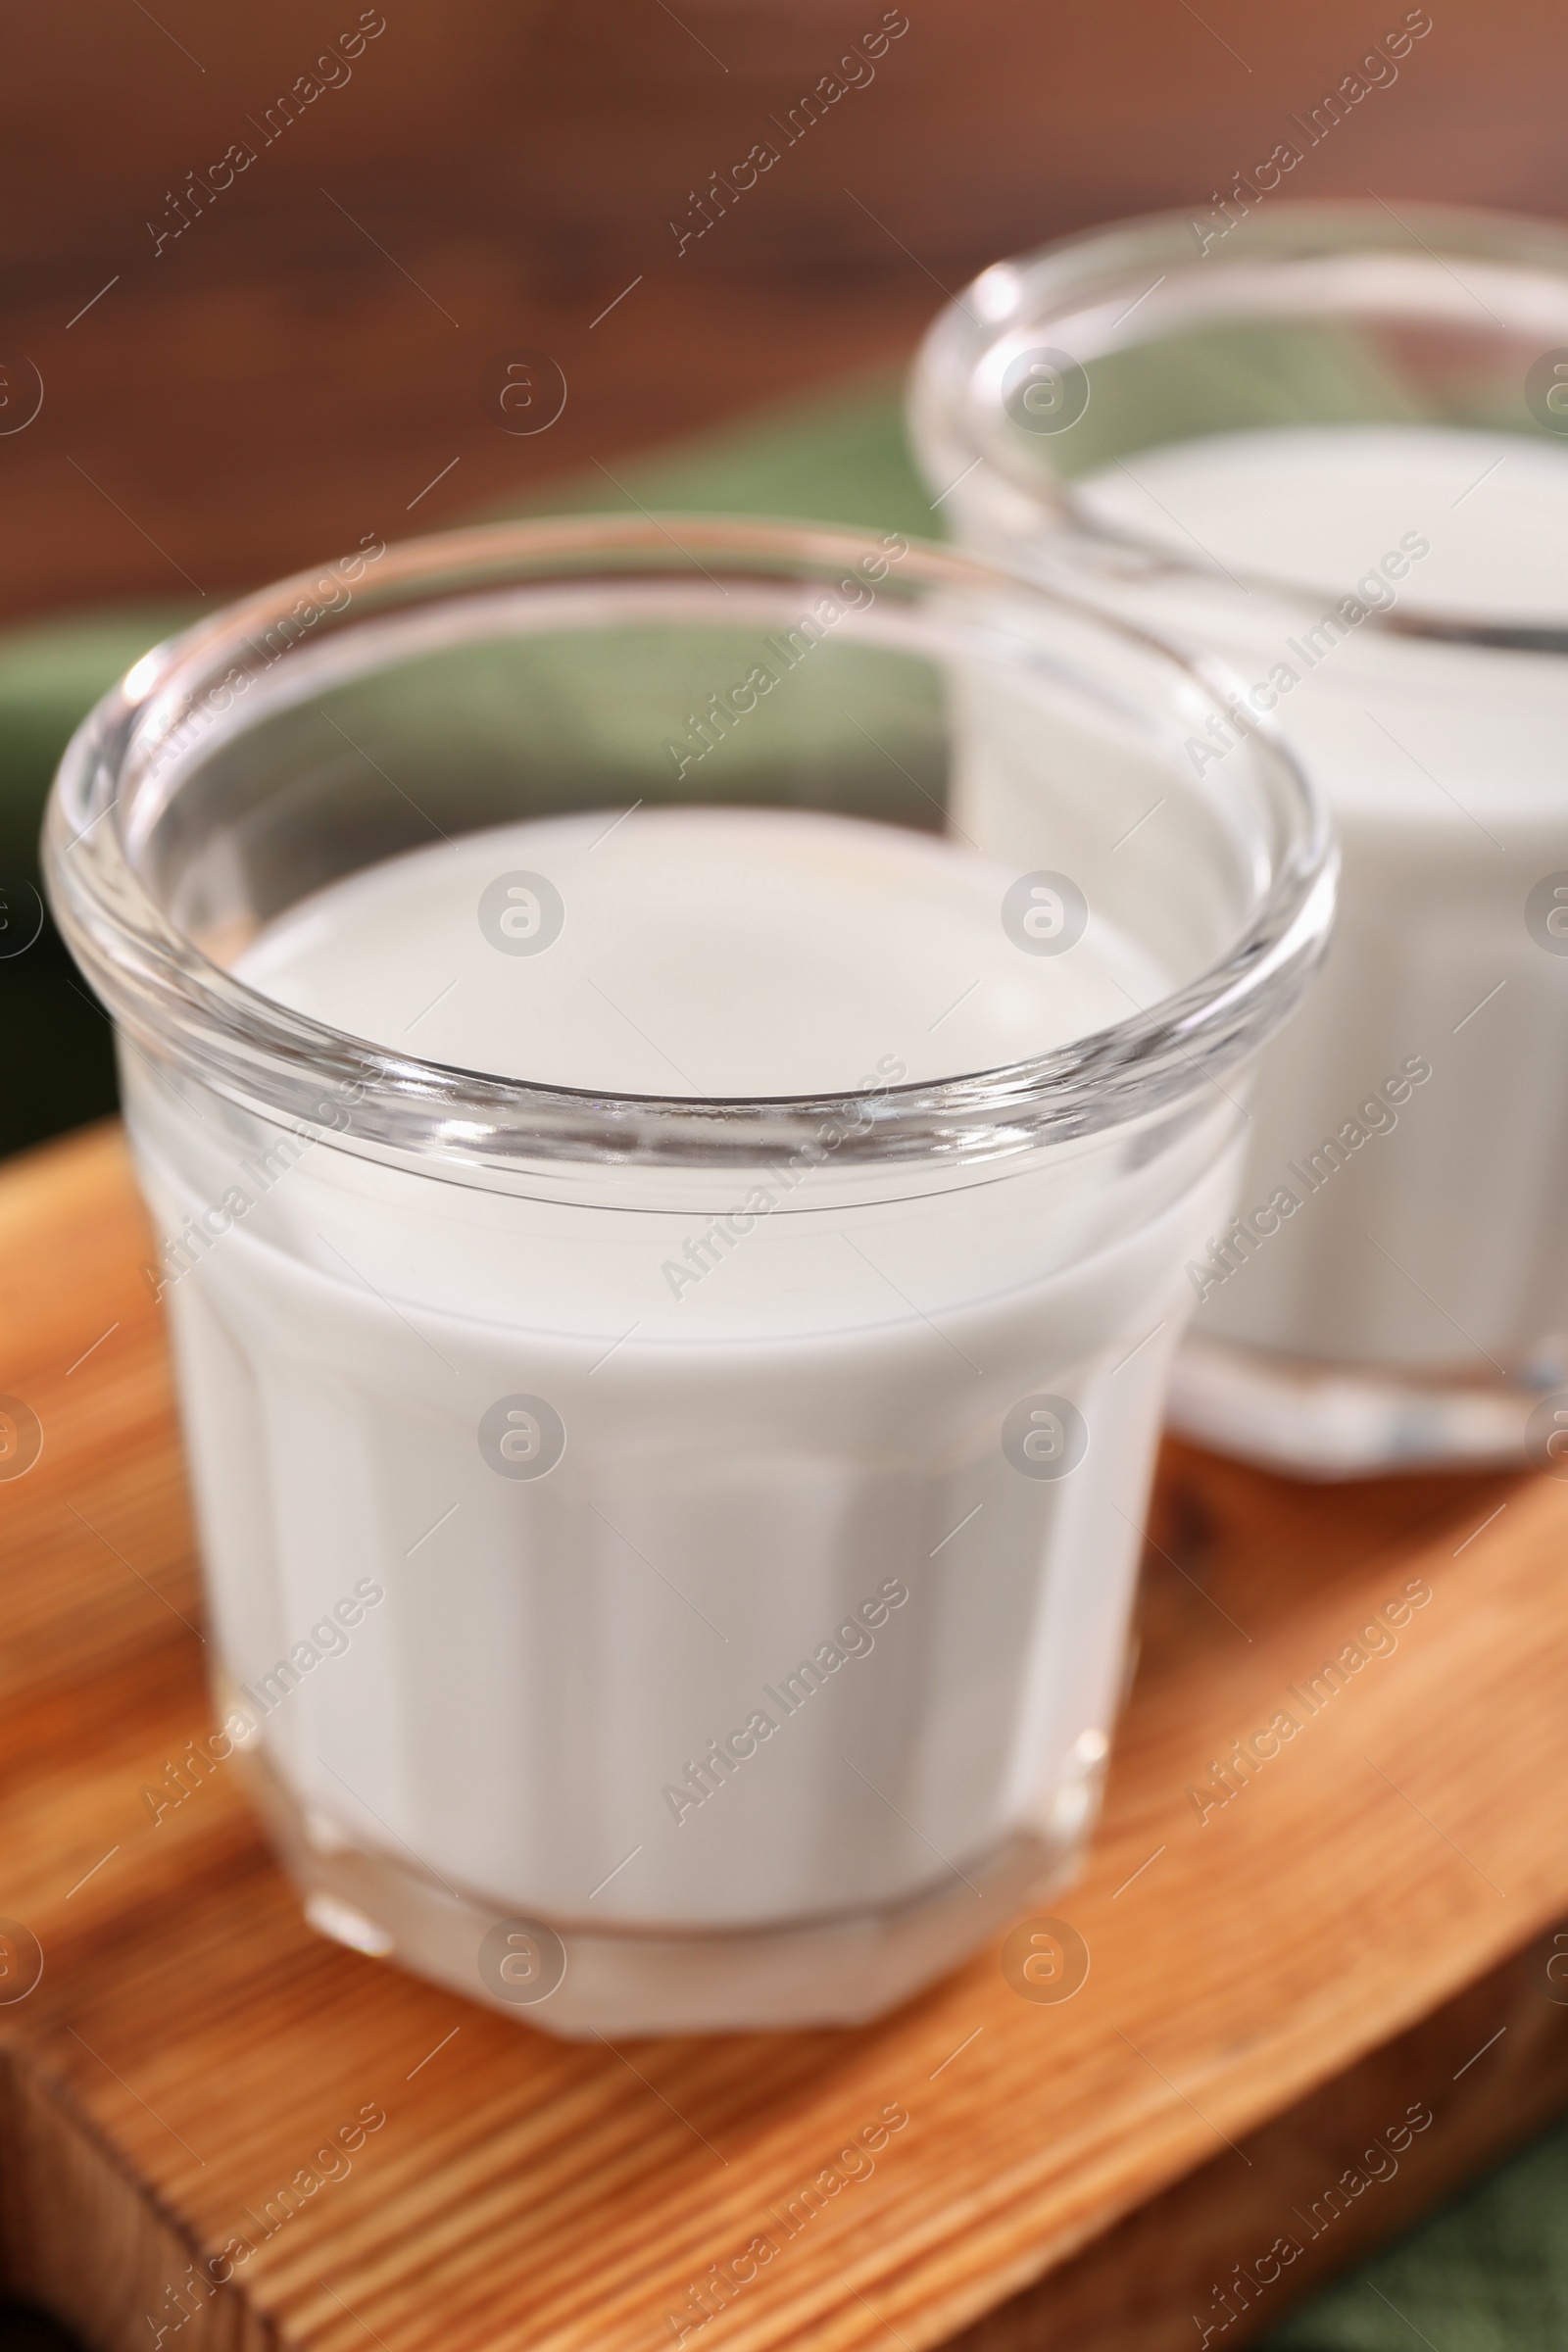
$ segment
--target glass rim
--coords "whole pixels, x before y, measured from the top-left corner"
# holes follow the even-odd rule
[[[157,904],[135,867],[136,825],[122,797],[201,766],[203,698],[270,666],[259,651],[323,576],[318,565],[242,599],[146,653],[82,721],[61,760],[46,814],[42,854],[49,900],[66,943],[130,1040],[270,1123],[303,1126],[347,1149],[443,1163],[448,1174],[556,1162],[742,1167],[817,1145],[825,1120],[850,1123],[828,1148],[837,1162],[986,1160],[1124,1123],[1183,1097],[1251,1052],[1291,1009],[1325,948],[1333,915],[1338,854],[1324,803],[1280,735],[1264,721],[1250,725],[1245,742],[1277,835],[1266,888],[1230,950],[1199,976],[1127,1019],[1022,1061],[954,1078],[808,1095],[754,1098],[625,1095],[494,1076],[389,1050],[288,1009],[216,963]],[[818,586],[898,540],[897,575],[878,582],[907,609],[926,599],[947,622],[959,609],[992,622],[1000,610],[1049,638],[1053,616],[1151,659],[1180,696],[1227,717],[1235,688],[1223,666],[1010,568],[932,543],[797,519],[641,514],[487,524],[377,548],[374,580],[326,617],[326,629],[372,628],[385,613],[502,584],[514,591],[584,579],[676,584],[688,599],[698,574]],[[216,746],[243,740],[243,722],[209,724]]]
[[[986,268],[938,316],[925,335],[911,375],[908,408],[911,439],[924,466],[939,456],[945,479],[985,464],[1070,543],[1072,564],[1089,573],[1172,575],[1315,609],[1335,584],[1230,567],[1097,516],[1074,493],[1071,481],[1041,465],[1025,466],[1022,452],[1000,427],[1002,407],[979,399],[974,381],[1020,333],[1044,338],[1066,323],[1100,314],[1103,331],[1130,330],[1089,354],[1092,359],[1150,342],[1152,321],[1166,329],[1174,318],[1246,316],[1241,282],[1283,265],[1327,264],[1381,250],[1426,271],[1435,289],[1466,291],[1448,265],[1467,261],[1557,283],[1562,342],[1568,346],[1568,228],[1531,215],[1411,199],[1395,212],[1372,198],[1272,198],[1200,248],[1192,209],[1146,214],[1065,236]],[[1476,618],[1425,607],[1413,596],[1366,616],[1371,631],[1386,635],[1535,653],[1568,653],[1568,626]],[[1171,281],[1208,299],[1183,312],[1175,288],[1152,309],[1144,306]],[[1438,305],[1404,313],[1430,318]],[[1141,283],[1152,268],[1163,272],[1152,284]]]

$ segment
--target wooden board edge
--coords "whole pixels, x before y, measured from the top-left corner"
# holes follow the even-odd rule
[[[1250,2344],[1329,2280],[1413,2227],[1568,2109],[1568,1987],[1547,1975],[1568,1937],[1551,1928],[1406,2031],[1132,2213],[1072,2258],[947,2341],[943,2352],[1043,2352],[1043,2347],[1093,2343],[1096,2352],[1190,2352]],[[1414,2130],[1412,2112],[1425,2109],[1432,2121]]]
[[[279,2352],[276,2328],[240,2291],[203,2280],[203,2249],[133,2175],[69,2093],[16,2042],[0,2044],[0,2291],[45,2311],[96,2352],[148,2352],[161,2340],[192,2352]]]
[[[1568,2108],[1568,2002],[1547,1969],[1568,1938],[1568,1928],[1547,1931],[1426,2018],[1148,2202],[1033,2285],[948,2340],[944,2352],[1036,2352],[1067,2342],[1094,2343],[1097,2352],[1173,2352],[1250,2344],[1329,2279],[1400,2234]],[[237,2289],[201,2284],[202,2249],[131,2176],[62,2085],[16,2045],[0,2049],[0,2285],[71,2327],[94,2352],[145,2352],[163,2326],[191,2352],[280,2352],[277,2328]]]

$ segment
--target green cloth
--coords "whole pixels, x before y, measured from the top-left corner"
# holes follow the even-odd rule
[[[1418,2352],[1423,2342],[1434,2352],[1559,2352],[1568,2341],[1568,2123],[1556,2128],[1381,2255],[1352,2271],[1265,2336],[1262,2352]]]
[[[1277,2327],[1265,2341],[1273,2352],[1410,2352],[1424,2340],[1432,2352],[1546,2352],[1568,2342],[1568,2125],[1562,2126],[1382,2256],[1358,2269]],[[514,513],[655,508],[820,517],[933,536],[939,524],[905,447],[899,384],[886,377],[761,415],[679,448],[561,482]],[[144,605],[19,628],[0,636],[0,871],[14,905],[36,874],[34,843],[50,777],[72,727],[135,658],[194,612],[190,606]],[[115,1103],[106,1024],[48,927],[33,949],[0,965],[6,992],[6,1085],[0,1088],[0,1152],[16,1148],[107,1111]],[[1382,408],[1345,364],[1350,413]],[[1295,377],[1286,369],[1275,384],[1280,415],[1290,415]],[[1255,421],[1266,404],[1254,385],[1243,421]],[[1213,414],[1209,387],[1196,384],[1200,414]],[[1102,394],[1109,410],[1117,387],[1107,380]]]
[[[633,505],[684,512],[716,512],[815,518],[928,537],[938,535],[939,515],[933,512],[906,446],[903,421],[903,378],[882,374],[851,386],[764,411],[637,462],[613,466],[612,477],[600,468],[551,486],[529,501],[501,510],[508,514],[551,512],[630,512]]]
[[[143,652],[191,616],[188,605],[147,604],[24,626],[0,634],[0,1019],[4,1044],[0,1097],[0,1153],[9,1152],[113,1109],[116,1090],[108,1021],[69,957],[48,917],[34,940],[39,913],[37,841],[49,782],[70,735],[89,708]],[[4,956],[7,933],[34,943],[15,956]]]

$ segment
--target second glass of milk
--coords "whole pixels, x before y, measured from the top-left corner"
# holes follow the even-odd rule
[[[1334,863],[1322,813],[1287,754],[1260,736],[1200,777],[1183,750],[1225,707],[1195,668],[1139,634],[960,556],[829,528],[636,517],[507,527],[360,554],[240,605],[140,662],[74,741],[51,807],[46,853],[58,917],[119,1025],[127,1122],[155,1234],[147,1274],[170,1315],[220,1675],[210,1766],[245,1774],[318,1928],[562,2034],[697,2031],[865,2018],[950,1966],[1072,1867],[1092,1821],[1124,1672],[1129,1606],[1168,1361],[1193,1300],[1184,1266],[1230,1211],[1251,1058],[1309,978],[1329,926]],[[961,811],[978,794],[991,839],[977,847]]]
[[[1223,774],[1260,722],[1281,726],[1331,802],[1344,855],[1341,920],[1321,983],[1262,1064],[1236,1214],[1211,1231],[1188,1267],[1197,1320],[1175,1369],[1173,1417],[1201,1440],[1311,1476],[1528,1456],[1554,1463],[1568,1445],[1568,1237],[1559,1177],[1568,1144],[1568,235],[1544,223],[1421,207],[1289,201],[1276,158],[1269,184],[1239,182],[1223,204],[1095,232],[986,271],[933,328],[916,374],[913,426],[929,481],[968,542],[1072,578],[1119,612],[1225,658],[1238,677],[1226,710],[1188,741],[1189,773]]]

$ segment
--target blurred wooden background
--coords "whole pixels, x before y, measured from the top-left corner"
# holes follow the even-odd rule
[[[0,109],[4,186],[0,524],[8,554],[0,611],[11,615],[113,596],[221,594],[380,531],[410,532],[863,364],[899,361],[941,299],[988,258],[1127,211],[1205,204],[1405,19],[1404,0],[1327,0],[1309,11],[1255,0],[1114,0],[1109,8],[1041,8],[1032,0],[906,0],[907,28],[793,146],[771,126],[885,19],[881,0],[278,0],[262,12],[198,0],[81,0],[78,6],[11,12]],[[1432,29],[1291,177],[1292,192],[1444,197],[1541,212],[1563,211],[1568,35],[1551,0],[1431,0]],[[561,421],[532,438],[503,432],[486,381],[497,353],[547,350],[570,384]],[[768,138],[780,160],[678,257],[670,221],[700,221],[692,198]],[[383,21],[356,57],[267,144],[268,113],[345,33]],[[224,190],[212,174],[234,141],[256,156]],[[19,432],[38,379],[42,412]]]

